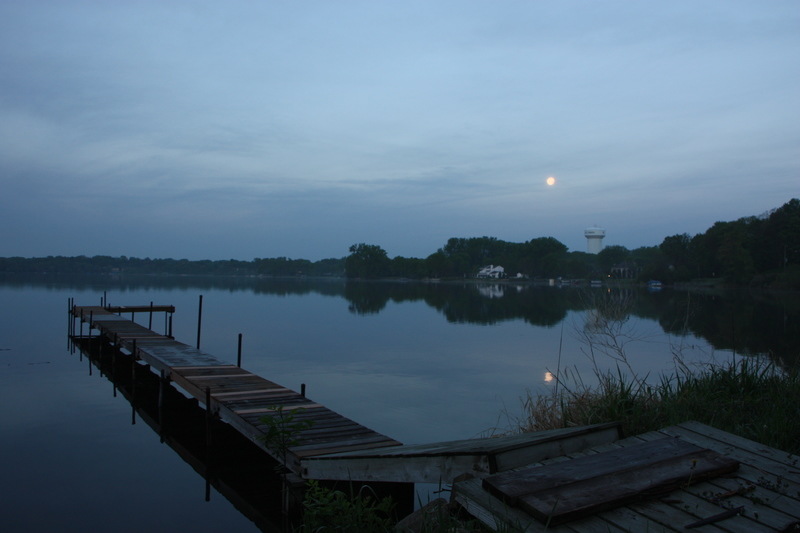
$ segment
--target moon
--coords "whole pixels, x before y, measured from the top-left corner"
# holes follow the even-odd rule
[[[551,176],[546,179],[546,183],[548,186],[552,186],[556,183],[556,179],[555,178]]]

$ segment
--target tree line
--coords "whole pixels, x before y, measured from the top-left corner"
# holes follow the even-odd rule
[[[666,237],[660,245],[630,250],[623,246],[608,246],[599,253],[569,252],[566,246],[552,237],[536,238],[523,243],[508,242],[492,237],[452,238],[440,249],[423,259],[398,256],[391,259],[379,245],[359,243],[350,247],[350,254],[345,260],[345,271],[348,278],[451,278],[474,277],[479,269],[487,265],[502,265],[508,277],[521,276],[528,279],[564,278],[575,279],[624,279],[640,281],[656,279],[665,283],[686,282],[699,279],[711,279],[734,285],[770,286],[784,288],[800,288],[800,200],[792,199],[781,207],[759,216],[744,217],[732,222],[717,222],[705,232],[696,235],[680,234]]]
[[[94,256],[25,258],[19,257],[0,258],[0,273],[133,274],[254,276],[279,277],[346,277],[352,279],[405,278],[410,279],[441,278],[472,278],[485,265],[503,265],[507,276],[531,279],[566,278],[571,279],[626,279],[640,281],[657,279],[665,283],[684,282],[699,279],[715,279],[729,284],[800,288],[800,200],[792,199],[781,207],[759,216],[746,217],[730,222],[718,222],[703,233],[692,236],[685,234],[668,236],[658,245],[630,250],[623,246],[608,246],[597,254],[572,251],[553,237],[540,237],[521,243],[508,242],[492,237],[452,238],[442,247],[425,258],[391,257],[379,245],[362,243],[351,245],[348,256],[315,261],[286,258],[256,258],[251,261],[231,260],[144,259],[129,257]]]
[[[296,276],[331,277],[342,277],[344,273],[344,258],[334,259],[325,259],[314,262],[304,259],[292,259],[284,257],[270,258],[257,258],[251,261],[222,260],[154,259],[149,258],[98,256],[89,257],[85,256],[49,256],[38,258],[24,258],[20,257],[0,258],[0,273],[107,274],[182,275],[243,276],[261,276],[284,277]]]

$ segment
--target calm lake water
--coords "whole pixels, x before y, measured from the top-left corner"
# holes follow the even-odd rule
[[[675,355],[690,365],[764,353],[779,365],[797,365],[800,324],[797,296],[735,293],[693,293],[667,289],[654,293],[636,289],[588,289],[479,284],[347,283],[343,281],[275,280],[24,278],[0,278],[0,452],[4,465],[0,518],[3,531],[141,531],[145,530],[258,531],[254,522],[214,488],[207,502],[205,480],[146,424],[132,416],[131,404],[80,354],[69,349],[67,338],[67,300],[72,297],[78,305],[98,305],[104,293],[111,305],[175,304],[173,335],[191,346],[196,341],[198,299],[203,294],[202,350],[235,363],[238,333],[243,334],[243,367],[295,390],[305,383],[309,397],[365,425],[408,444],[478,437],[513,427],[527,390],[546,394],[554,384],[550,376],[569,369],[591,384],[594,366],[613,369],[615,361],[602,353],[602,330],[613,330],[635,372],[653,376],[673,370]],[[163,318],[156,317],[153,329],[163,330]],[[137,320],[147,325],[146,314]]]

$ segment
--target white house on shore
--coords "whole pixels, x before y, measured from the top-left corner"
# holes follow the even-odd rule
[[[501,266],[488,265],[482,268],[478,271],[477,278],[488,278],[497,279],[505,277],[505,269]]]

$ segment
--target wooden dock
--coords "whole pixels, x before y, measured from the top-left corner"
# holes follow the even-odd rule
[[[133,355],[135,359],[145,362],[152,369],[206,406],[207,411],[221,418],[297,475],[302,475],[301,459],[320,455],[397,446],[401,443],[364,426],[296,392],[178,341],[166,334],[160,334],[123,317],[121,313],[174,312],[173,306],[143,306],[106,308],[99,306],[71,306],[72,316],[89,325],[89,331],[96,330],[105,341]],[[286,450],[273,449],[264,441],[270,426],[261,419],[266,416],[278,417],[291,415],[292,424],[309,422],[290,437],[292,441]]]
[[[71,316],[91,325],[101,338],[145,363],[161,377],[164,383],[170,382],[207,407],[207,412],[222,419],[302,479],[400,484],[421,483],[450,483],[463,473],[492,474],[620,439],[619,424],[601,424],[593,426],[495,438],[475,439],[408,446],[357,423],[294,391],[173,339],[167,332],[161,334],[133,322],[134,314],[155,312],[174,313],[174,306],[70,306]],[[298,428],[287,450],[276,449],[263,439],[271,427],[263,418],[288,415],[292,417],[289,425]],[[78,336],[73,325],[71,334]]]
[[[665,532],[691,530],[722,532],[800,531],[800,457],[789,454],[696,422],[686,422],[681,424],[533,464],[519,470],[492,476],[480,476],[454,483],[453,499],[492,530],[560,533],[638,531]]]

